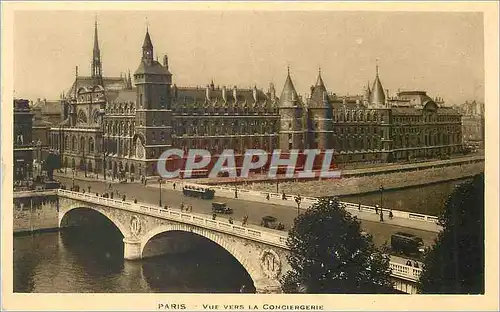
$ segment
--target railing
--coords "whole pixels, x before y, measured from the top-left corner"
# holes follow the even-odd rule
[[[191,183],[177,183],[181,191],[184,184],[199,187],[210,188],[216,190],[216,196],[234,198],[235,191],[237,190],[238,194],[238,199],[263,202],[287,206],[292,206],[296,207],[295,195],[286,195],[286,200],[282,199],[283,194],[242,189],[235,187],[209,186]],[[438,220],[438,216],[427,215],[396,210],[393,210],[386,207],[381,207],[385,211],[392,211],[394,217],[436,224]],[[376,208],[374,206],[362,205],[346,202],[339,202],[343,204],[347,210],[355,210],[365,212],[376,212]],[[320,200],[314,197],[302,197],[301,206],[302,209],[307,209]],[[167,183],[173,184],[175,182],[169,181]],[[269,194],[269,199],[266,198]]]
[[[164,209],[142,204],[136,204],[129,201],[126,201],[101,197],[87,193],[82,193],[60,189],[56,191],[65,197],[126,210],[133,212],[137,212],[164,219],[202,227],[207,229],[214,230],[257,241],[282,248],[288,249],[286,244],[287,236],[280,235],[273,233],[256,229],[230,224],[227,222],[214,220],[198,215],[171,210],[171,208]],[[422,270],[418,268],[397,263],[392,261],[389,263],[392,276],[414,282],[418,280]]]
[[[165,209],[142,204],[136,204],[126,201],[101,197],[87,193],[82,193],[59,189],[58,192],[65,197],[120,209],[124,209],[134,212],[138,212],[160,218],[180,222],[187,224],[191,224],[213,230],[216,230],[245,238],[255,240],[282,248],[286,248],[286,241],[287,237],[270,232],[244,227],[228,223],[228,221],[220,221],[214,220],[197,215],[189,213],[174,211],[169,208]]]
[[[389,265],[390,266],[392,275],[396,277],[400,277],[404,279],[416,282],[419,278],[422,272],[422,268],[417,268],[410,266],[393,262],[390,262]]]

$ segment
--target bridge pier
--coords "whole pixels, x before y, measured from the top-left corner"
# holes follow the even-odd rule
[[[141,259],[141,241],[135,238],[125,238],[123,239],[124,247],[124,259],[129,260],[136,260]]]
[[[282,293],[281,286],[280,282],[278,281],[265,278],[254,281],[254,285],[256,290],[256,293],[261,294],[278,294]]]

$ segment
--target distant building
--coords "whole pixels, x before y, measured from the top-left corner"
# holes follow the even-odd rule
[[[280,97],[276,95],[275,87],[271,83],[266,93],[257,87],[249,88],[215,86],[213,81],[205,87],[184,87],[173,84],[167,56],[163,56],[162,63],[155,59],[153,46],[149,31],[146,32],[142,48],[142,55],[132,83],[131,75],[118,77],[103,77],[96,24],[95,29],[91,77],[81,77],[76,70],[75,80],[61,103],[62,122],[50,129],[49,143],[52,148],[61,151],[63,166],[102,173],[105,167],[107,174],[114,176],[127,175],[136,177],[157,175],[156,166],[159,156],[168,148],[188,149],[193,148],[209,149],[214,155],[226,149],[234,149],[240,156],[246,149],[283,150],[314,148],[335,150],[336,163],[387,162],[440,157],[461,152],[461,135],[460,114],[453,109],[441,106],[442,101],[430,98],[424,91],[399,92],[395,98],[388,98],[379,77],[378,66],[373,84],[367,87],[363,95],[341,96],[328,92],[320,72],[308,98],[298,96],[289,70]]]
[[[18,99],[14,99],[13,103],[14,109],[14,134],[13,138],[14,142],[14,159],[13,157],[14,167],[13,175],[15,185],[20,182],[25,181],[32,178],[33,162],[32,122],[33,115],[29,105],[29,100]]]
[[[462,114],[462,123],[463,141],[465,145],[476,148],[484,148],[485,136],[484,103],[474,101],[470,102],[466,101],[466,102],[458,107],[458,108]]]

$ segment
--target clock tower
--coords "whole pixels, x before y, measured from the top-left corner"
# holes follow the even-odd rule
[[[143,172],[147,175],[157,175],[156,168],[157,162],[159,157],[166,149],[171,147],[171,135],[172,131],[171,120],[171,87],[172,75],[168,69],[168,58],[165,54],[162,65],[154,59],[153,46],[149,32],[147,30],[142,48],[142,57],[139,66],[134,74],[134,79],[136,87],[136,94],[137,98],[136,103],[135,131],[137,135],[134,139],[135,151],[136,158],[143,161]]]

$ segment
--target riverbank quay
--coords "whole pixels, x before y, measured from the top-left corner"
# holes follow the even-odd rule
[[[13,231],[15,235],[20,234],[48,231],[55,231],[59,230],[58,217],[59,202],[56,190],[31,191],[13,192]]]

